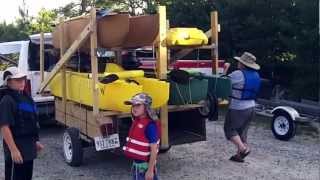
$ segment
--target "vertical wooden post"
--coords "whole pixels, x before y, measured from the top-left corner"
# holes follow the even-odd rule
[[[167,49],[167,64],[170,64],[172,60],[170,56],[171,52],[171,50],[169,49]],[[168,18],[166,21],[166,27],[167,33],[170,29],[170,22]]]
[[[120,65],[122,64],[122,50],[120,49],[118,49],[115,51],[116,55],[115,53],[116,57],[116,63]]]
[[[44,34],[42,31],[40,34],[40,78],[41,84],[44,80]]]
[[[67,101],[66,84],[66,72],[65,65],[63,65],[61,71],[60,70],[61,74],[62,92],[63,109],[64,111],[64,120],[66,124],[66,105]],[[62,17],[61,16],[59,20],[60,22],[60,32],[59,36],[60,44],[60,58],[62,58],[65,52],[65,48],[64,31],[64,18]]]
[[[219,58],[218,53],[218,27],[219,29],[218,20],[218,15],[217,11],[213,11],[215,12],[211,12],[211,41],[213,48],[211,53],[213,62],[212,73],[214,74],[218,74],[218,62]]]
[[[159,6],[158,12],[159,14],[159,36],[157,58],[157,77],[160,79],[166,79],[167,77],[167,58],[168,54],[167,53],[166,40],[167,26],[166,11],[166,7],[164,6]],[[161,148],[165,149],[170,147],[169,146],[168,125],[168,109],[167,105],[163,105],[160,110],[161,128]]]
[[[93,8],[91,10],[91,22],[90,20],[91,26],[91,33],[90,37],[91,51],[91,62],[92,80],[92,86],[93,104],[93,115],[96,119],[97,118],[99,113],[99,109],[98,104],[99,106],[98,97],[98,75],[97,56],[96,52],[97,48],[97,33],[96,14],[96,10],[97,9]]]
[[[159,32],[158,51],[159,51],[157,54],[158,58],[157,67],[157,75],[159,78],[160,79],[166,79],[167,77],[167,49],[166,42],[167,26],[166,11],[166,7],[164,6],[159,6]]]

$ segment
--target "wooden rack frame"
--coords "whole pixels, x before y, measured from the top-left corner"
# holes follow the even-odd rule
[[[218,51],[218,34],[220,31],[220,26],[218,23],[218,13],[217,11],[213,11],[212,13],[211,11],[211,29],[210,29],[204,33],[206,34],[207,38],[211,38],[211,47],[205,46],[205,48],[210,48],[211,50],[211,57],[213,62],[212,71],[213,74],[218,74],[218,62],[219,58]],[[182,58],[192,52],[192,51],[197,48],[188,48],[190,49],[185,49],[181,50],[175,54],[173,58],[176,60],[178,60]]]
[[[41,83],[39,91],[41,94],[55,76],[60,72],[62,73],[62,99],[63,109],[66,110],[67,99],[66,98],[66,74],[65,65],[69,60],[70,58],[90,36],[91,70],[92,68],[92,82],[93,106],[93,118],[97,120],[100,115],[106,113],[105,111],[99,112],[98,103],[99,105],[98,92],[98,77],[97,56],[96,52],[97,46],[97,32],[96,13],[96,9],[92,8],[90,13],[91,14],[85,17],[90,18],[89,23],[83,30],[78,37],[67,50],[64,44],[64,19],[60,18],[60,22],[62,30],[60,32],[60,59],[53,69]],[[155,41],[155,45],[157,47],[157,65],[156,70],[158,78],[164,80],[167,78],[168,60],[168,50],[165,42],[168,25],[168,22],[166,16],[166,6],[159,6],[158,12],[159,14],[159,33]],[[214,63],[213,69],[216,70],[218,62],[218,31],[217,12],[213,12],[211,15],[211,29],[205,33],[208,37],[212,36],[213,57]],[[161,148],[169,148],[168,125],[168,105],[165,105],[160,108],[161,130],[162,133],[161,138]],[[175,57],[182,57],[191,52],[194,49],[183,49]],[[42,39],[41,60],[41,73],[43,78],[44,69],[43,66],[44,65],[43,50],[43,41]],[[199,107],[195,105],[186,105],[186,107],[169,107],[172,109],[180,108],[185,109]],[[66,121],[66,116],[63,117]]]

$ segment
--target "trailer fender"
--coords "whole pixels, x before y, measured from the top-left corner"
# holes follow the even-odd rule
[[[275,114],[279,112],[284,112],[288,114],[292,119],[294,121],[296,121],[296,118],[300,117],[299,113],[298,112],[298,111],[291,107],[287,106],[277,106],[279,107],[275,107],[271,112],[273,114]]]

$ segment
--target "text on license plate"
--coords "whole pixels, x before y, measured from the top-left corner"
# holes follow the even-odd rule
[[[119,135],[117,134],[114,134],[110,135],[106,137],[95,137],[94,139],[95,143],[95,147],[97,151],[105,150],[110,149],[116,148],[120,147]]]

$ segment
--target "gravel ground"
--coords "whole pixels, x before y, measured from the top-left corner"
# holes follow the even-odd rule
[[[248,139],[252,149],[252,153],[247,157],[246,162],[242,164],[232,162],[227,159],[236,151],[233,145],[225,140],[223,132],[223,115],[218,122],[207,122],[207,141],[176,146],[172,147],[170,151],[159,156],[158,167],[160,179],[167,180],[194,180],[229,179],[286,179],[290,180],[301,179],[320,180],[320,153],[319,130],[319,124],[312,125],[298,125],[297,136],[288,142],[279,141],[274,138],[269,127],[270,121],[264,118],[258,118],[253,122],[249,132]],[[93,148],[86,148],[84,155],[84,164],[80,167],[73,168],[64,163],[63,158],[61,142],[63,132],[63,128],[59,127],[50,127],[42,129],[41,138],[46,148],[35,162],[34,180],[100,180],[104,179],[121,180],[131,179],[130,174],[130,161],[125,159],[122,155],[107,152],[96,153]],[[3,179],[4,163],[2,154],[0,157],[0,179]],[[2,147],[0,144],[0,149],[2,152]]]

